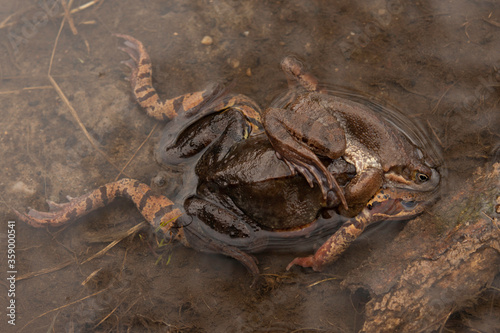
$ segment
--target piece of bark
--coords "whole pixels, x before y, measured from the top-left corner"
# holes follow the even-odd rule
[[[343,282],[343,286],[355,290],[362,288],[368,290],[372,299],[366,304],[365,321],[362,332],[430,332],[440,328],[446,321],[450,314],[471,303],[484,288],[489,285],[494,278],[500,271],[500,225],[495,209],[496,201],[500,193],[500,162],[488,168],[480,169],[475,173],[473,179],[442,198],[436,205],[434,211],[440,211],[435,215],[426,215],[409,222],[405,228],[387,248],[372,253],[366,263],[358,269]]]

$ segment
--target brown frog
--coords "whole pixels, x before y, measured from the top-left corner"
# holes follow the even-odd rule
[[[292,170],[297,169],[311,184],[313,177],[319,183],[324,194],[335,184],[335,179],[325,168],[318,155],[336,159],[340,157],[355,166],[356,175],[343,190],[343,208],[347,210],[346,201],[350,209],[344,213],[353,217],[369,201],[382,185],[427,192],[434,190],[441,179],[437,171],[425,158],[422,150],[417,147],[402,133],[366,106],[346,99],[325,94],[318,90],[315,79],[312,83],[302,84],[311,91],[304,93],[293,99],[282,108],[268,108],[263,115],[264,125],[270,141],[277,152],[289,165]],[[311,80],[309,76],[302,75],[302,66],[292,58],[286,58],[282,64],[288,76],[295,76],[300,80]]]
[[[158,97],[151,80],[151,61],[142,44],[130,36],[116,35],[126,40],[124,50],[132,59],[123,62],[132,69],[130,80],[135,98],[151,117],[168,121],[156,152],[157,160],[164,165],[191,161],[198,180],[193,186],[187,185],[180,197],[172,200],[134,179],[123,179],[106,185],[64,204],[49,202],[50,212],[30,211],[27,215],[16,212],[19,218],[36,227],[61,225],[106,205],[117,197],[125,197],[133,201],[146,220],[165,234],[201,251],[221,253],[240,260],[255,276],[259,273],[255,258],[249,254],[272,248],[289,248],[297,244],[310,243],[333,233],[340,223],[340,228],[313,257],[295,260],[291,263],[317,269],[336,258],[363,230],[366,225],[386,217],[409,218],[421,212],[439,183],[439,173],[426,160],[421,150],[366,106],[321,92],[316,81],[294,58],[286,58],[281,64],[292,86],[297,84],[302,91],[291,94],[282,108],[269,108],[264,112],[262,125],[259,106],[246,96],[229,94],[218,86],[163,101]],[[350,221],[338,214],[339,210],[345,215],[358,215]]]

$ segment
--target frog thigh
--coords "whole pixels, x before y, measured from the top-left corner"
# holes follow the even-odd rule
[[[146,50],[140,41],[130,36],[118,34],[115,36],[125,39],[124,46],[119,48],[130,55],[131,59],[122,62],[126,65],[131,68],[132,72],[129,78],[134,96],[136,100],[146,111],[149,116],[162,121],[171,119],[184,112],[192,112],[201,108],[209,99],[221,92],[221,86],[217,85],[213,86],[206,90],[187,94],[163,101],[161,101],[156,90],[152,84],[152,67],[150,58]]]

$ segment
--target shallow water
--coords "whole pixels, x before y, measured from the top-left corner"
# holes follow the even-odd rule
[[[64,203],[66,195],[77,196],[123,175],[147,182],[160,170],[153,157],[153,144],[159,140],[161,126],[145,116],[132,99],[125,66],[119,64],[128,57],[116,48],[121,44],[111,33],[129,34],[141,40],[150,53],[154,68],[154,82],[161,95],[171,97],[205,88],[211,81],[232,81],[231,90],[252,97],[263,109],[287,87],[279,66],[281,58],[292,53],[302,59],[323,84],[339,90],[355,92],[382,105],[400,110],[409,118],[425,127],[429,138],[441,153],[447,175],[442,193],[452,193],[456,185],[499,156],[500,6],[496,1],[425,1],[406,3],[395,1],[269,1],[149,1],[109,0],[97,2],[72,14],[77,35],[73,33],[67,21],[58,35],[64,10],[57,1],[4,1],[0,14],[0,95],[2,102],[0,122],[0,175],[4,208],[0,212],[2,245],[7,238],[7,221],[15,218],[8,207],[22,210],[29,206],[46,211],[45,199]],[[159,248],[151,230],[147,228],[115,245],[106,255],[84,262],[142,219],[127,202],[122,201],[60,229],[35,229],[16,223],[17,246],[16,327],[8,325],[4,315],[0,323],[1,330],[32,332],[142,331],[222,332],[226,331],[259,332],[313,331],[348,332],[359,330],[363,321],[363,305],[369,297],[361,291],[352,295],[338,284],[371,253],[392,240],[405,225],[398,223],[386,223],[365,233],[338,262],[321,273],[297,269],[285,273],[285,267],[295,254],[259,254],[259,267],[270,281],[269,290],[257,291],[249,287],[253,279],[241,264],[225,257],[198,253],[175,243]],[[475,309],[474,320],[460,312],[452,316],[448,325],[457,331],[468,326],[482,331],[500,330],[500,321],[491,314],[498,308],[498,276],[496,291],[482,296],[487,307]],[[214,42],[208,46],[201,42],[204,36],[211,36]],[[7,294],[8,285],[2,277],[2,295]],[[75,0],[72,9],[90,2]],[[2,258],[2,276],[6,275]]]

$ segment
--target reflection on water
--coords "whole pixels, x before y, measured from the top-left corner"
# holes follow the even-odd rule
[[[447,174],[443,198],[457,196],[456,186],[472,178],[476,169],[498,159],[500,36],[500,9],[496,1],[456,1],[451,4],[440,1],[403,2],[394,0],[321,2],[300,0],[285,2],[180,1],[35,1],[4,1],[0,18],[0,93],[2,100],[0,144],[2,153],[0,168],[4,203],[19,210],[29,206],[46,211],[45,199],[64,203],[66,195],[77,196],[121,176],[136,178],[146,183],[160,171],[150,148],[160,135],[133,100],[120,63],[124,58],[112,33],[126,33],[141,40],[152,56],[154,83],[162,95],[170,97],[205,88],[208,82],[222,79],[235,81],[230,90],[247,95],[265,109],[287,85],[278,65],[283,57],[292,53],[303,59],[332,94],[359,101],[381,113],[427,152]],[[363,308],[369,297],[363,289],[353,296],[339,285],[342,280],[371,265],[370,254],[375,255],[395,238],[411,231],[397,223],[386,223],[356,241],[337,263],[320,274],[297,268],[286,274],[285,267],[296,254],[290,253],[259,254],[258,259],[269,289],[257,291],[248,287],[252,278],[235,260],[199,253],[175,244],[163,245],[148,228],[117,243],[102,256],[83,263],[110,243],[93,243],[92,233],[102,233],[99,241],[112,239],[143,220],[125,201],[61,229],[36,230],[17,223],[19,277],[17,284],[18,323],[10,331],[36,332],[49,330],[78,332],[103,331],[279,331],[303,330],[349,332],[361,329],[365,315]],[[497,278],[472,311],[474,319],[462,312],[451,316],[453,329],[498,330],[498,282]],[[437,222],[443,231],[451,221],[437,221],[431,218],[440,208],[440,201],[422,217],[427,230]],[[80,129],[84,126],[112,163],[97,153]],[[51,74],[75,111],[74,114],[46,76],[51,62]],[[14,216],[6,209],[1,212],[3,222]],[[65,17],[64,3],[71,4],[70,16]],[[176,172],[171,186],[182,182]],[[202,42],[207,35],[213,40],[211,44]]]

